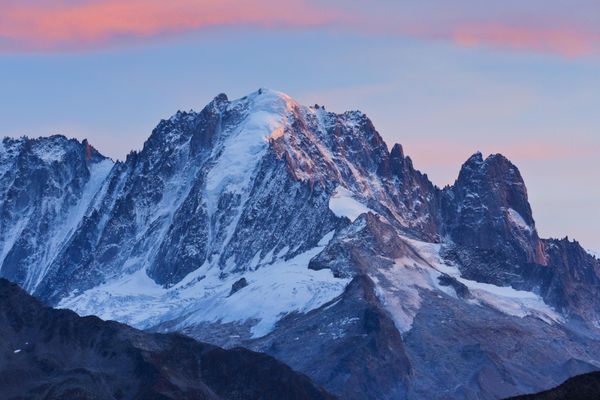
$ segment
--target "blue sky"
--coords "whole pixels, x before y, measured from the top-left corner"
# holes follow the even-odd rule
[[[459,10],[441,12],[432,2],[408,2],[401,7],[395,2],[380,0],[380,11],[367,12],[369,21],[321,22],[306,11],[308,23],[283,21],[281,26],[243,21],[140,37],[121,33],[77,45],[60,38],[40,48],[15,34],[9,38],[12,44],[1,49],[3,31],[0,26],[0,135],[36,137],[53,133],[88,139],[104,154],[121,159],[131,150],[140,148],[157,122],[179,110],[200,109],[221,91],[236,99],[262,86],[286,92],[301,102],[323,104],[331,111],[359,109],[367,113],[388,143],[401,142],[417,166],[440,186],[453,182],[463,161],[475,151],[504,153],[519,166],[527,182],[537,224],[542,235],[577,238],[588,248],[600,249],[600,112],[600,57],[596,33],[569,31],[569,25],[592,26],[598,17],[590,16],[595,4],[583,0],[571,12],[564,2],[556,1],[554,13],[547,10],[531,26],[544,28],[557,18],[562,7],[565,24],[559,24],[580,51],[570,52],[560,39],[550,45],[555,36],[539,29],[531,35],[515,24],[541,5],[534,1],[519,14],[518,4],[508,1],[506,21],[528,40],[514,42],[514,36],[503,28],[491,33],[477,31],[477,39],[466,44],[448,36],[452,20],[474,26],[493,17],[490,11],[467,0],[455,2]],[[403,12],[396,20],[424,19],[423,26],[437,22],[438,29],[405,33],[394,31],[395,13]],[[350,1],[344,11],[351,15],[365,6]],[[341,8],[343,2],[328,0],[328,10]]]

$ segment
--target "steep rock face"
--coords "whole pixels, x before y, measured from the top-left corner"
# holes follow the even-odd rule
[[[28,290],[33,291],[44,280],[50,269],[51,262],[74,232],[87,209],[93,201],[100,186],[114,164],[101,155],[85,141],[81,143],[73,139],[68,139],[62,136],[53,136],[48,138],[30,139],[26,138],[14,139],[4,139],[0,145],[0,269],[1,275],[18,283]]]
[[[310,269],[318,270],[326,268],[332,270],[335,277],[352,277],[381,269],[390,264],[395,260],[408,255],[419,258],[418,253],[402,240],[392,225],[383,221],[379,216],[369,212],[361,216],[351,225],[340,231],[322,252],[312,259],[309,264]]]
[[[544,298],[562,312],[580,321],[589,323],[596,326],[600,323],[598,312],[600,308],[600,260],[591,255],[583,249],[579,243],[566,238],[561,240],[544,240],[544,246],[547,252],[549,262],[552,271],[548,278],[542,281],[540,292]]]
[[[355,111],[338,114],[326,112],[321,108],[299,108],[291,134],[283,136],[274,142],[273,148],[278,157],[285,159],[290,173],[297,179],[309,183],[311,188],[325,187],[330,198],[333,186],[351,192],[358,201],[387,217],[391,221],[406,230],[410,230],[416,235],[433,239],[437,237],[438,212],[434,212],[437,199],[437,191],[424,175],[414,169],[410,158],[404,156],[400,145],[395,145],[391,152],[369,119],[362,113]]]
[[[492,251],[514,262],[546,265],[543,245],[538,236],[528,200],[526,187],[519,171],[511,162],[501,155],[492,155],[484,160],[481,153],[476,153],[464,164],[457,180],[453,186],[445,190],[443,199],[445,226],[445,231],[456,244],[477,250]]]
[[[445,246],[445,257],[458,265],[464,277],[501,286],[510,286],[516,289],[535,292],[543,297],[546,302],[569,317],[595,324],[599,316],[597,311],[599,271],[597,261],[578,244],[565,241],[539,239],[528,200],[526,187],[517,168],[502,155],[493,155],[485,159],[478,153],[471,157],[464,165],[454,186],[445,189],[442,198],[444,229],[452,241]]]
[[[391,173],[395,178],[399,187],[397,204],[401,210],[401,214],[407,219],[413,221],[414,230],[424,233],[423,238],[429,241],[439,242],[440,238],[440,233],[443,225],[440,202],[441,198],[439,189],[433,185],[426,175],[415,169],[410,157],[404,155],[403,149],[401,145],[395,144],[390,152],[389,167]]]
[[[5,399],[21,398],[34,399],[195,399],[199,400],[240,399],[334,399],[330,395],[310,382],[307,378],[294,372],[288,367],[270,357],[243,349],[225,350],[180,336],[145,333],[114,322],[105,322],[95,317],[80,318],[71,311],[47,309],[17,287],[0,278],[0,331],[4,339],[0,345],[0,392]]]
[[[219,126],[221,98],[217,98],[199,114],[178,113],[170,119],[161,121],[139,153],[131,153],[125,162],[117,165],[100,193],[101,199],[98,206],[90,211],[71,241],[55,259],[52,266],[52,274],[35,293],[40,297],[54,300],[76,289],[85,290],[124,272],[136,270],[146,263],[151,265],[169,228],[169,224],[190,191],[199,172],[208,161],[211,151],[209,147],[202,149],[189,145],[194,135],[203,137],[207,141],[213,141]],[[206,222],[207,215],[200,210],[193,215],[194,220],[190,221],[198,236],[196,261],[206,256],[202,248],[207,236],[207,223],[198,225],[197,220]],[[67,275],[73,278],[67,282],[62,282],[61,277]]]
[[[256,341],[244,343],[255,350],[264,351],[285,362],[296,370],[309,372],[312,379],[345,399],[362,399],[367,393],[369,398],[380,399],[405,398],[408,383],[411,372],[411,366],[400,335],[386,311],[381,305],[375,294],[375,284],[365,275],[359,275],[351,281],[343,294],[318,310],[312,311],[306,314],[292,314],[282,320],[277,330],[269,335]]]

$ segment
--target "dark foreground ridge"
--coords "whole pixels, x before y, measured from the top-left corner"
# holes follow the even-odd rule
[[[44,306],[17,286],[0,278],[0,394],[2,399],[175,399],[230,400],[271,399],[324,400],[334,398],[310,382],[308,378],[295,372],[285,365],[266,355],[240,348],[225,350],[174,334],[167,335],[146,333],[115,322],[101,320],[95,317],[80,317],[70,311],[52,309]]]
[[[554,389],[535,394],[515,397],[507,400],[588,400],[600,398],[600,372],[594,372],[573,377]]]

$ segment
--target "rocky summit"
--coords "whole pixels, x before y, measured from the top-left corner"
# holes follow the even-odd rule
[[[575,375],[600,369],[600,261],[574,241],[541,238],[537,231],[526,187],[518,168],[503,156],[475,154],[465,162],[454,185],[439,189],[415,167],[398,143],[390,150],[367,116],[357,110],[336,115],[319,106],[308,107],[279,92],[262,89],[234,101],[221,94],[199,112],[180,112],[158,124],[140,152],[132,152],[123,163],[106,159],[88,143],[62,137],[5,139],[0,146],[0,273],[49,305],[120,322],[149,331],[179,333],[226,348],[241,346],[272,355],[342,399],[497,399],[549,389]]]

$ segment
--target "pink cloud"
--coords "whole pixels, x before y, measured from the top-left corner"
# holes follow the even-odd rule
[[[302,0],[285,1],[269,0],[246,1],[224,0],[90,0],[76,3],[63,1],[45,2],[12,2],[3,6],[0,15],[0,49],[9,50],[47,50],[79,48],[92,48],[120,39],[150,37],[165,34],[177,34],[210,27],[232,25],[247,25],[268,28],[287,27],[285,28],[311,27],[325,24],[335,19],[336,15],[326,10],[313,8]]]
[[[573,27],[550,27],[522,26],[511,24],[496,23],[485,24],[477,23],[459,26],[451,33],[452,39],[457,45],[469,47],[487,45],[506,47],[519,50],[529,50],[559,54],[566,57],[575,57],[593,53],[599,49],[600,34],[596,33],[582,32]]]
[[[328,2],[328,8],[313,0],[78,0],[4,0],[0,10],[0,51],[49,51],[70,49],[93,49],[106,45],[143,38],[180,34],[217,26],[249,26],[270,29],[311,28],[325,26],[367,34],[375,33],[429,40],[444,40],[463,47],[484,46],[549,53],[570,57],[600,53],[600,29],[592,24],[582,24],[576,19],[572,20],[555,12],[535,20],[524,20],[516,15],[489,18],[496,13],[470,15],[467,9],[455,6],[453,19],[444,18],[448,11],[432,9],[411,13],[410,8],[399,10],[387,3],[373,4],[379,11],[376,15],[342,2]],[[591,14],[600,10],[590,10]]]

